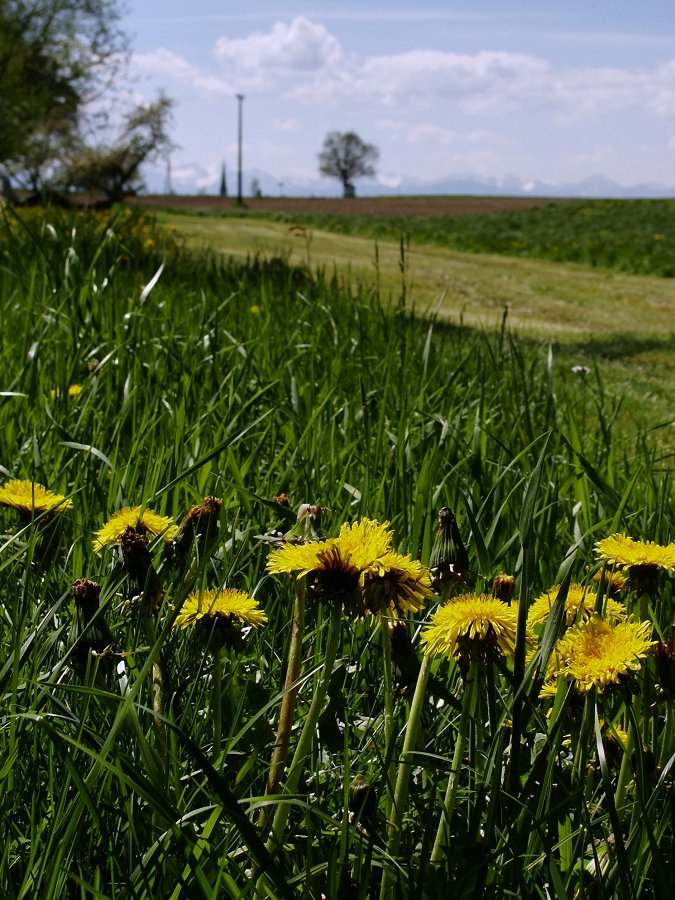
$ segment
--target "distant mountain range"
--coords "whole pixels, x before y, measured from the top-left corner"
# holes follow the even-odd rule
[[[576,182],[554,184],[538,181],[525,181],[517,177],[487,178],[472,174],[459,174],[432,181],[405,177],[400,178],[358,179],[356,183],[357,196],[465,195],[476,196],[529,196],[585,198],[675,198],[675,187],[651,183],[623,186],[603,176],[592,176]],[[305,179],[284,178],[280,180],[259,168],[243,172],[244,196],[251,196],[257,186],[264,196],[311,197],[332,197],[341,195],[341,187],[338,181],[327,178]],[[194,167],[188,177],[174,177],[170,188],[177,194],[218,194],[221,179],[206,188],[202,186],[209,180],[206,172]],[[167,190],[164,175],[148,172],[147,184],[149,193],[160,193]],[[236,194],[236,174],[230,171],[227,178],[229,195]]]

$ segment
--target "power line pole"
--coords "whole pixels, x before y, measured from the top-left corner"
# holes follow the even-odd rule
[[[237,94],[238,108],[238,179],[237,202],[239,205],[243,205],[242,178],[242,133],[243,111],[243,105],[244,95],[240,94]]]

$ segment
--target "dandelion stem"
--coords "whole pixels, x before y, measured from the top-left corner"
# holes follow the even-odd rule
[[[393,803],[388,819],[387,856],[394,857],[398,854],[401,838],[401,824],[407,807],[410,779],[412,768],[412,757],[418,742],[425,696],[431,670],[432,657],[425,655],[422,660],[410,709],[396,781]],[[381,888],[380,900],[389,900],[393,895],[395,884],[390,868],[385,868]]]
[[[474,714],[477,696],[478,678],[478,660],[472,659],[465,686],[458,733],[452,765],[439,825],[430,860],[431,864],[438,864],[442,858],[443,848],[447,845],[449,828],[456,799],[460,772],[471,718]]]
[[[629,724],[627,742],[625,747],[618,778],[615,794],[615,807],[619,816],[624,805],[627,787],[632,773],[632,760],[633,752],[635,748],[637,735],[635,730],[633,717],[629,715]],[[626,704],[627,708],[630,704],[630,699],[626,698]]]
[[[391,639],[388,621],[384,616],[380,618],[380,632],[383,654],[383,682],[384,704],[384,732],[385,736],[384,757],[388,762],[386,767],[385,802],[385,814],[387,821],[389,821],[392,805],[392,792],[394,784],[393,748],[394,734],[394,713],[391,648]]]
[[[295,793],[307,757],[316,734],[316,726],[324,704],[340,640],[342,611],[340,604],[334,603],[331,608],[326,644],[322,669],[287,776],[282,793],[282,797]],[[290,811],[290,803],[282,801],[279,803],[274,817],[271,836],[267,843],[267,849],[273,851],[280,845]]]
[[[281,780],[283,776],[289,749],[292,726],[294,721],[298,686],[297,682],[300,674],[304,628],[305,598],[304,580],[297,581],[289,648],[289,654],[276,738],[267,784],[266,795],[273,795],[278,793]],[[266,807],[261,807],[258,824],[262,829],[268,820],[268,811]]]
[[[211,703],[211,707],[213,727],[213,758],[215,762],[220,754],[222,734],[222,653],[221,648],[216,648],[213,653],[212,690]]]

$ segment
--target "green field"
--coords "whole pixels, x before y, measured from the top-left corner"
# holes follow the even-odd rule
[[[4,211],[0,225],[0,816],[4,837],[0,863],[0,895],[10,898],[419,897],[666,897],[673,894],[674,649],[672,437],[672,279],[542,260],[462,253],[416,241],[332,234],[312,225],[310,234],[261,218],[158,215],[181,235],[158,229],[152,218],[126,209],[108,216]],[[241,590],[264,610],[266,624],[209,607],[206,591]],[[455,510],[460,536],[436,533],[440,508]],[[501,574],[513,576],[513,601],[492,597]],[[617,533],[658,546],[621,542],[600,554],[596,544]],[[289,746],[272,790],[269,781],[286,726]],[[177,627],[193,599],[200,624]],[[320,505],[291,536],[300,506]]]
[[[550,235],[567,206],[551,207],[539,210],[448,218],[435,216],[426,219],[426,235],[439,228],[436,245],[423,242],[421,231],[415,231],[415,220],[405,220],[406,233],[396,233],[393,218],[361,217],[356,224],[343,215],[341,230],[364,231],[364,237],[324,230],[340,221],[338,217],[313,217],[318,226],[304,229],[260,214],[213,215],[161,212],[158,220],[183,234],[189,246],[242,257],[279,258],[338,276],[352,291],[375,295],[384,302],[397,304],[404,295],[409,307],[451,324],[499,330],[505,320],[536,353],[549,341],[560,368],[584,365],[600,371],[613,400],[623,398],[626,427],[635,422],[657,428],[662,441],[673,446],[673,385],[675,381],[675,281],[653,275],[629,275],[611,268],[589,267],[575,257],[571,263],[556,263],[543,259],[496,256],[487,252],[493,241],[478,246],[482,253],[462,253],[437,246],[443,239],[442,222],[454,222],[454,227],[471,229],[473,220],[485,223],[516,215],[531,223],[531,216],[553,217],[543,232]],[[634,208],[645,204],[615,203],[615,233],[621,244],[626,243],[634,224]],[[592,241],[595,204],[580,204],[588,231],[579,233],[579,243]],[[655,201],[656,222],[673,206]],[[393,238],[374,240],[384,221]],[[675,249],[672,221],[668,246]],[[532,257],[542,239],[532,244]],[[412,234],[410,241],[402,240],[405,234]],[[597,203],[601,212],[607,204]]]

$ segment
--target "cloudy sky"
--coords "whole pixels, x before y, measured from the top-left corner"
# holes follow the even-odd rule
[[[431,181],[459,173],[560,184],[602,174],[624,186],[645,182],[675,185],[675,0],[462,0],[353,0],[302,2],[270,0],[128,0],[129,10],[122,23],[133,39],[130,79],[134,96],[152,98],[161,87],[176,101],[174,136],[180,147],[171,157],[174,190],[216,190],[223,161],[233,191],[237,162],[237,93],[244,94],[244,170],[268,172],[275,183],[318,179],[317,154],[328,130],[353,131],[380,148],[378,181],[394,187],[405,177]],[[325,180],[325,193],[339,191],[338,184]],[[161,175],[148,175],[156,187]]]

